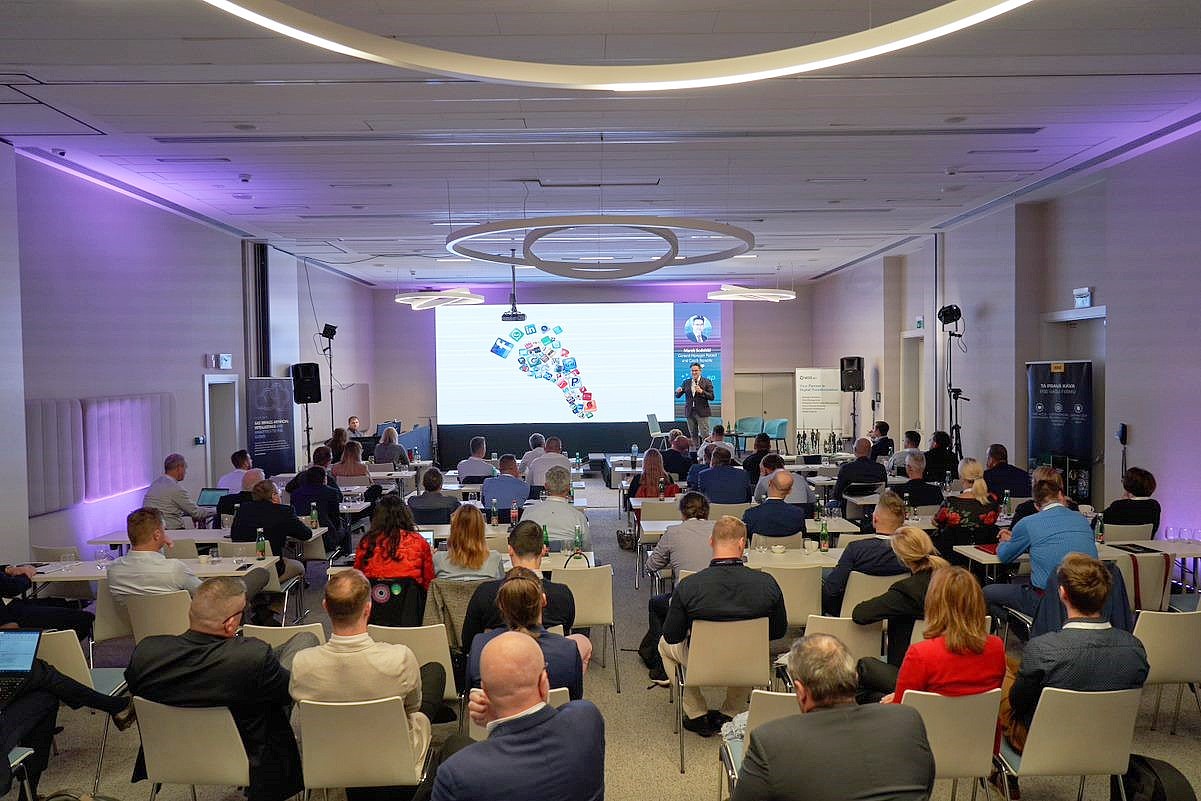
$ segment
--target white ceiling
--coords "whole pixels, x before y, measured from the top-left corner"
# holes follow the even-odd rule
[[[713,89],[625,95],[492,85],[401,71],[338,56],[263,31],[196,0],[8,0],[0,5],[0,136],[46,160],[109,177],[205,217],[385,287],[507,281],[506,268],[444,260],[447,226],[538,215],[615,213],[697,217],[732,222],[755,232],[757,258],[664,269],[638,280],[730,280],[763,286],[808,279],[883,249],[1201,114],[1201,5],[1193,0],[1039,0],[989,23],[907,51],[822,74]],[[936,0],[612,0],[581,6],[543,0],[294,0],[293,5],[355,27],[424,44],[491,56],[584,63],[638,63],[726,56],[797,45],[859,30],[938,5]],[[544,243],[543,257],[572,258],[598,252],[636,259],[657,256],[659,246],[630,232],[618,243],[575,236]],[[522,280],[569,281],[526,270]],[[685,254],[706,243],[683,240]]]

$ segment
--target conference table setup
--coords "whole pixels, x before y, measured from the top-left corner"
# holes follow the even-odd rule
[[[200,546],[208,546],[231,542],[231,529],[226,528],[218,529],[202,528],[200,529],[181,529],[168,532],[173,539],[189,540]],[[128,552],[130,544],[127,532],[122,529],[88,539],[85,544],[101,548],[115,549],[121,554]],[[312,533],[308,540],[292,540],[296,542],[313,541],[328,532],[328,527],[319,527],[315,529],[309,529]]]
[[[40,563],[32,580],[35,585],[74,581],[105,581],[110,560],[77,560]],[[260,559],[255,557],[220,557],[177,560],[184,564],[192,574],[201,579],[223,576],[238,576],[255,567],[266,567],[274,565],[279,559],[275,555]]]
[[[1166,554],[1174,560],[1192,560],[1194,572],[1201,563],[1201,541],[1187,540],[1139,540],[1118,542],[1113,544],[1097,543],[1098,558],[1104,561],[1115,561],[1124,557],[1152,553]],[[1029,560],[1029,553],[1024,553],[1014,562],[1008,563],[1002,562],[995,552],[997,546],[989,545],[983,546],[969,544],[954,546],[954,551],[966,559],[983,567],[986,578],[996,582],[999,576],[1000,566]],[[1201,588],[1193,586],[1193,593],[1201,593]],[[1189,587],[1184,585],[1185,591]]]

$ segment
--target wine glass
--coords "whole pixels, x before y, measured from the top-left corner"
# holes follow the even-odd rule
[[[111,558],[111,554],[109,548],[105,547],[99,547],[95,549],[94,555],[97,564],[96,566],[98,570],[105,570]]]

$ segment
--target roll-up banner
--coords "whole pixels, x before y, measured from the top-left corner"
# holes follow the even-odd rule
[[[817,429],[823,437],[832,432],[842,435],[842,395],[840,389],[840,373],[839,369],[823,368],[797,368],[795,372],[796,388],[796,430],[805,432]]]
[[[1059,469],[1064,477],[1067,494],[1079,503],[1091,502],[1093,450],[1093,397],[1091,361],[1027,362],[1028,398],[1028,468],[1050,464]]]
[[[247,406],[247,444],[255,467],[263,469],[268,476],[296,471],[296,464],[294,439],[295,413],[292,380],[288,378],[247,378],[248,401]]]

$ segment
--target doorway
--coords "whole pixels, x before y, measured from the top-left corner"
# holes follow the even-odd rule
[[[748,417],[759,416],[766,420],[783,418],[789,421],[786,439],[790,444],[794,435],[796,406],[795,391],[795,372],[787,373],[735,373],[735,387],[734,410],[739,417]]]
[[[925,384],[923,380],[925,353],[925,336],[922,332],[914,335],[903,335],[901,345],[900,406],[900,424],[897,428],[898,434],[893,435],[894,441],[900,442],[899,432],[906,430],[923,431],[922,411],[925,407]]]
[[[206,486],[213,486],[220,477],[232,469],[229,455],[242,447],[243,436],[240,420],[238,375],[204,375],[205,409]]]

